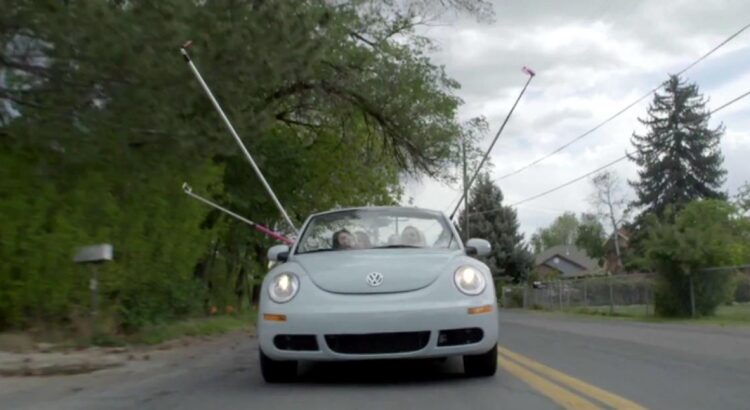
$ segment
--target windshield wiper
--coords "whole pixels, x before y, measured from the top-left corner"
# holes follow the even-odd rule
[[[408,245],[386,245],[384,246],[380,246],[372,248],[373,249],[384,249],[405,248],[423,248],[422,246]]]

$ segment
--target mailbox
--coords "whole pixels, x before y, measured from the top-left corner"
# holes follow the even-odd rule
[[[72,260],[76,263],[98,263],[113,260],[113,248],[111,244],[100,244],[98,245],[88,246],[80,248]]]

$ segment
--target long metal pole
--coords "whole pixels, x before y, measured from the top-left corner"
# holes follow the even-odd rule
[[[469,182],[468,187],[469,189],[479,174],[494,146],[509,120],[521,98],[524,94],[529,84],[535,75],[532,71],[526,71],[529,76],[525,84],[504,120],[502,124],[476,170]],[[467,199],[467,195],[464,193],[450,215],[450,219],[453,219],[462,202]]]
[[[182,189],[186,194],[203,203],[237,219],[249,225],[258,231],[284,243],[291,244],[293,243],[293,241],[279,233],[272,230],[260,224],[256,223],[233,212],[203,197],[192,192],[192,188],[187,183],[183,183]]]
[[[189,43],[180,49],[183,56],[188,65],[201,86],[237,143],[258,177],[268,193],[283,216],[285,220],[295,233],[298,234],[298,230],[276,196],[249,152],[210,89],[204,80],[198,69],[192,61],[186,49]]]
[[[466,149],[466,142],[464,137],[462,144],[462,152],[463,174],[463,196],[468,198],[467,164]],[[470,228],[468,199],[464,208],[464,214],[465,218],[464,225],[464,243],[469,240],[470,234]]]

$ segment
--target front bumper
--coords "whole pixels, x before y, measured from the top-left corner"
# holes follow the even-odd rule
[[[258,335],[260,348],[269,357],[276,360],[300,360],[323,361],[440,357],[483,353],[489,350],[497,343],[498,329],[497,309],[493,289],[483,295],[474,297],[460,297],[453,300],[435,302],[434,296],[427,290],[399,294],[347,295],[326,294],[322,299],[313,304],[301,303],[275,304],[271,302],[262,303],[258,323]],[[430,332],[425,346],[417,350],[388,353],[343,353],[334,351],[326,339],[326,335],[359,335],[397,332]],[[478,328],[482,330],[483,336],[480,342],[449,346],[438,346],[438,337],[440,330]],[[273,343],[276,335],[311,335],[315,337],[318,349],[314,351],[281,350]],[[468,309],[487,305],[493,306],[490,312],[470,315]],[[286,316],[285,322],[263,320],[263,314],[277,314]]]

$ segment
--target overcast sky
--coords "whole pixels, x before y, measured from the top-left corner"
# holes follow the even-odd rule
[[[537,74],[492,153],[493,175],[497,178],[548,153],[621,109],[709,50],[750,21],[750,1],[683,0],[679,1],[494,1],[496,20],[488,25],[458,18],[448,24],[424,28],[423,33],[435,41],[438,48],[430,57],[463,85],[457,94],[466,102],[459,113],[463,119],[484,115],[492,128],[483,142],[487,147],[526,79],[521,70],[523,64],[533,68]],[[519,201],[593,170],[623,155],[630,146],[631,132],[640,130],[636,118],[645,116],[648,98],[602,128],[558,154],[525,171],[499,182],[507,203]],[[703,94],[710,99],[709,108],[718,106],[750,89],[750,33],[749,29],[687,73],[684,77],[698,84]],[[728,173],[725,189],[732,196],[739,185],[750,178],[750,101],[749,97],[715,114],[711,125],[725,124],[726,132],[721,144]],[[547,196],[517,207],[522,230],[528,239],[537,228],[548,225],[558,215],[565,211],[583,212],[592,208],[587,200],[591,190],[590,181],[584,180]],[[414,205],[447,211],[460,193],[457,186],[450,187],[426,180],[407,183],[406,197],[413,198]],[[622,178],[634,178],[636,169],[632,163],[624,161],[612,167]]]

